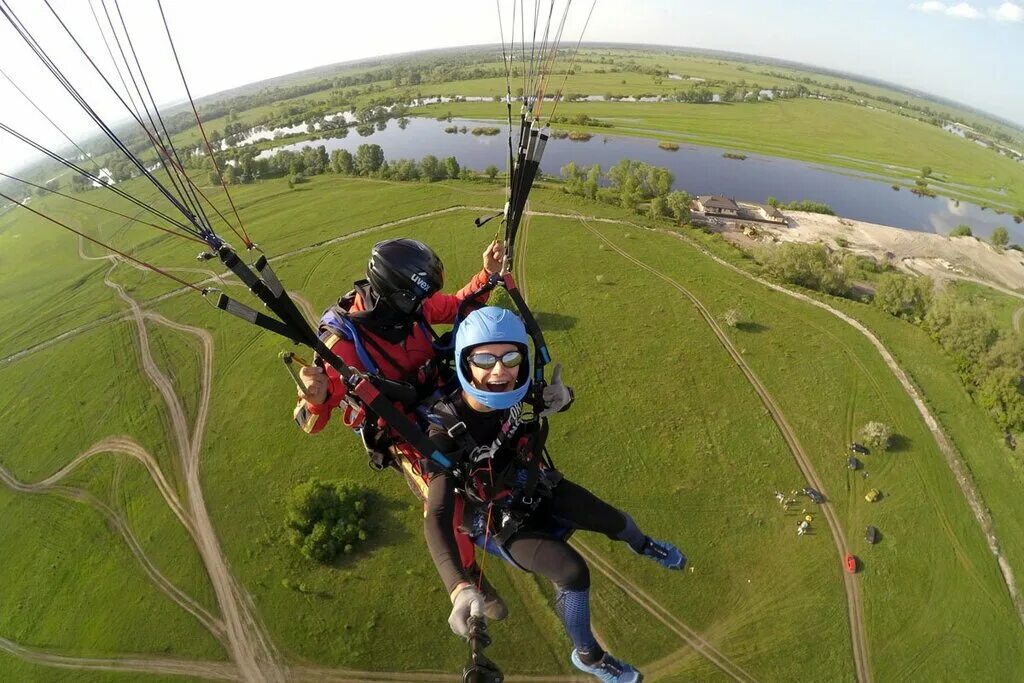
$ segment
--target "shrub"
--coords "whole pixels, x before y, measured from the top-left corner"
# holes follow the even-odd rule
[[[994,230],[991,236],[991,242],[994,246],[1001,247],[1005,247],[1009,242],[1009,237],[1007,229],[1001,226]]]
[[[829,215],[835,215],[834,210],[826,204],[805,199],[803,200],[790,202],[782,207],[792,210]]]
[[[916,277],[895,273],[885,273],[879,278],[873,303],[891,315],[914,321],[923,320],[931,301],[933,283],[931,279],[926,277]]]
[[[964,224],[960,224],[950,232],[950,237],[956,237],[965,236],[969,237],[973,235],[972,228],[968,225]]]
[[[888,425],[876,421],[872,421],[864,425],[860,431],[860,440],[872,450],[878,452],[885,452],[889,447],[892,436],[892,430]]]
[[[765,273],[773,279],[840,296],[847,294],[849,290],[846,276],[824,245],[818,244],[787,243],[775,248],[768,249],[762,252],[761,259]]]
[[[356,484],[345,482],[326,482],[316,479],[310,480],[294,488],[288,498],[286,522],[291,544],[299,549],[306,558],[322,563],[329,563],[343,553],[351,553],[357,544],[367,539],[367,492]]]

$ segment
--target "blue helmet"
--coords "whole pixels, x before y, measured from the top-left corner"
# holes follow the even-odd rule
[[[531,381],[529,350],[529,338],[523,323],[514,312],[500,307],[489,306],[473,311],[458,326],[455,337],[455,353],[457,374],[463,390],[482,404],[494,409],[507,409],[519,403],[528,391]],[[475,346],[493,343],[507,343],[517,345],[524,354],[524,363],[519,366],[520,370],[516,386],[513,390],[505,392],[492,392],[478,389],[473,385],[466,357]]]

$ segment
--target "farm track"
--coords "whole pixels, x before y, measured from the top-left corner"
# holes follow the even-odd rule
[[[712,315],[692,293],[676,281],[638,259],[619,247],[590,225],[587,217],[565,215],[579,220],[584,227],[619,255],[662,280],[684,295],[696,309],[752,386],[781,432],[808,484],[827,495],[822,483],[795,433],[775,399],[754,373]],[[858,682],[868,683],[871,679],[860,589],[856,576],[846,573],[842,567],[848,547],[842,528],[831,505],[826,502],[820,506],[830,530],[839,558],[839,572],[842,577],[846,593],[854,662]],[[606,220],[604,222],[623,223],[619,221]]]
[[[673,661],[691,647],[718,668],[727,676],[740,683],[751,683],[757,680],[678,618],[667,608],[649,594],[643,591],[589,546],[577,538],[571,542],[583,556],[626,595],[684,641],[690,647],[672,653],[668,658]],[[518,254],[514,267],[517,271],[516,280],[525,301],[528,299],[526,259],[531,213],[524,216],[518,237]]]
[[[861,322],[824,302],[753,275],[717,256],[696,242],[678,233],[662,230],[653,230],[683,241],[718,263],[747,278],[774,290],[801,301],[825,310],[851,326],[867,338],[875,348],[914,404],[936,442],[986,539],[990,551],[995,558],[1006,588],[1020,620],[1024,626],[1024,600],[1012,568],[1002,551],[990,513],[968,467],[917,389],[913,382],[878,337]],[[960,278],[977,282],[1024,299],[1022,294],[970,278]],[[635,224],[628,224],[639,229],[652,230]]]

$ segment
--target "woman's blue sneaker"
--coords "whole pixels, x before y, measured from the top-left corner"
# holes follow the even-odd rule
[[[685,566],[686,562],[686,558],[677,547],[672,544],[665,541],[658,541],[647,537],[646,541],[641,551],[642,554],[653,559],[663,566],[671,570],[682,570]]]
[[[633,667],[614,658],[606,652],[598,662],[589,665],[582,662],[577,649],[573,649],[571,656],[572,664],[578,669],[593,676],[604,683],[640,683],[644,677]]]

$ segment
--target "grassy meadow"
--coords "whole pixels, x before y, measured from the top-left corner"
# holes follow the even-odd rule
[[[673,575],[601,537],[579,535],[587,545],[757,680],[784,680],[795,673],[826,681],[854,677],[845,597],[834,547],[822,519],[807,538],[795,536],[799,514],[785,514],[772,494],[804,485],[791,453],[752,388],[690,303],[666,283],[611,252],[576,220],[535,216],[520,243],[530,301],[579,401],[553,420],[549,447],[564,473],[632,514],[649,534],[679,541],[693,569]],[[872,672],[878,680],[1009,679],[1024,669],[1021,629],[982,536],[921,418],[866,338],[827,313],[763,287],[719,265],[675,237],[617,224],[593,224],[604,237],[689,289],[716,315],[739,307],[753,324],[729,333],[783,410],[810,455],[862,566],[861,580]],[[231,571],[250,596],[281,656],[290,663],[382,671],[458,671],[466,651],[445,625],[449,605],[422,542],[421,509],[397,475],[370,471],[356,441],[339,423],[313,439],[298,431],[289,419],[294,388],[276,356],[287,344],[207,305],[194,293],[157,300],[177,285],[121,264],[110,276],[157,314],[210,331],[214,338],[213,395],[200,463],[204,497]],[[28,646],[83,656],[144,653],[199,659],[226,659],[226,652],[198,622],[157,590],[97,508],[50,493],[20,493],[0,486],[1,535],[7,561],[0,564],[0,636]],[[283,180],[239,187],[233,194],[252,236],[272,257],[283,282],[321,311],[361,274],[370,245],[388,236],[423,238],[443,256],[450,290],[476,273],[490,232],[472,229],[473,209],[423,216],[460,205],[500,206],[501,187],[484,183],[404,184],[323,176],[289,190]],[[150,451],[180,497],[186,493],[163,402],[140,369],[134,322],[120,319],[0,367],[0,464],[23,482],[39,482],[104,436],[129,435]],[[15,276],[0,281],[8,324],[0,339],[4,356],[126,307],[102,281],[108,261],[80,261],[72,235],[8,213],[0,231],[0,257]],[[846,302],[890,347],[918,384],[973,469],[1015,570],[1024,571],[1024,528],[1020,528],[1019,462],[997,444],[936,347],[915,329],[869,308]],[[167,508],[142,464],[125,456],[101,454],[81,465],[60,485],[82,489],[124,518],[146,554],[168,579],[216,615],[216,600],[193,542]],[[285,496],[309,477],[352,479],[373,489],[374,534],[364,550],[329,567],[309,562],[287,543],[283,527]],[[492,656],[510,674],[569,674],[569,643],[552,611],[548,585],[491,559],[486,570],[511,606],[510,620],[492,626]],[[659,663],[657,680],[714,679],[724,676],[595,569],[594,626],[613,652],[639,664]],[[189,420],[196,416],[200,358],[194,337],[148,322],[151,350],[181,397]],[[167,267],[194,268],[198,246],[83,213],[78,219],[120,247]],[[860,425],[873,418],[889,422],[901,437],[894,453],[866,457],[867,480],[844,469],[844,448]],[[635,219],[618,209],[538,188],[532,209]],[[0,653],[0,679],[64,680],[55,673]],[[73,672],[70,680],[126,680],[125,674]],[[882,529],[883,543],[869,548],[862,539],[866,523]],[[369,228],[375,230],[304,252],[297,249]],[[47,316],[69,297],[81,304],[67,315]],[[873,485],[886,495],[872,507],[862,497]],[[234,297],[251,301],[242,288],[227,285]]]

